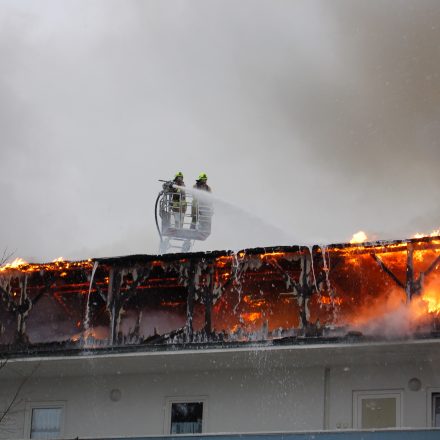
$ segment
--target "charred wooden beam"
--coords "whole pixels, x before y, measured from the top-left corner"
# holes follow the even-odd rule
[[[204,331],[207,338],[209,340],[211,336],[212,332],[212,310],[213,298],[214,280],[215,264],[213,260],[209,266],[208,276],[209,274],[209,282],[204,294],[205,318],[205,322]]]
[[[28,337],[26,333],[26,321],[29,314],[32,308],[38,303],[45,293],[50,292],[50,288],[54,280],[53,276],[48,277],[45,281],[45,286],[41,288],[39,293],[32,299],[29,296],[27,292],[28,286],[28,278],[29,277],[25,276],[21,283],[21,293],[19,306],[17,307],[16,312],[18,313],[17,320],[18,324],[17,333],[17,341],[20,343],[29,343]]]
[[[424,273],[425,276],[429,275],[435,268],[436,270],[437,265],[440,264],[440,254],[433,262],[429,267]]]
[[[110,334],[109,341],[110,345],[114,345],[117,340],[118,335],[117,334],[121,308],[120,294],[121,275],[120,268],[116,267],[112,267],[110,271],[109,280],[107,302],[107,308],[110,314]]]
[[[139,286],[150,275],[150,268],[148,267],[143,270],[127,291],[121,293],[122,272],[122,268],[118,266],[114,266],[110,270],[108,291],[107,298],[107,308],[110,314],[110,344],[120,343],[119,328],[124,305],[134,294]]]
[[[425,272],[421,272],[418,278],[415,280],[414,267],[414,242],[408,242],[407,245],[406,277],[405,284],[399,280],[397,276],[392,272],[380,258],[375,253],[370,254],[384,272],[401,288],[405,290],[407,301],[409,303],[414,296],[420,294],[422,290],[425,277],[431,273],[437,266],[440,262],[440,256],[437,257]]]
[[[370,253],[371,257],[376,261],[379,266],[396,284],[400,287],[405,290],[406,287],[399,279],[386,265],[381,259],[380,257],[373,253]]]
[[[28,338],[26,334],[26,318],[30,311],[32,307],[32,302],[28,296],[27,291],[28,276],[26,274],[20,281],[20,293],[19,304],[17,308],[17,342],[22,343],[28,343]]]
[[[151,272],[151,267],[147,267],[142,269],[136,280],[134,281],[133,282],[129,289],[128,289],[123,293],[124,301],[128,300],[137,290],[140,285],[148,278]]]
[[[407,253],[406,276],[406,282],[405,289],[408,303],[410,302],[412,297],[414,293],[414,248],[412,243],[408,243],[407,248]]]
[[[440,238],[423,239],[353,245],[306,248],[302,247],[260,248],[234,253],[228,252],[158,256],[133,256],[100,261],[100,268],[92,282],[89,276],[93,262],[61,262],[0,270],[0,317],[8,331],[2,333],[0,342],[18,346],[30,332],[39,333],[29,325],[42,326],[42,342],[59,340],[58,321],[65,320],[66,325],[62,325],[62,335],[69,344],[81,346],[82,339],[91,333],[89,327],[105,326],[105,332],[95,332],[94,337],[109,339],[98,343],[113,345],[120,342],[133,343],[146,337],[150,342],[159,338],[156,329],[152,336],[141,331],[153,333],[150,326],[141,327],[141,315],[145,319],[163,311],[174,318],[156,326],[164,333],[163,343],[209,342],[234,338],[237,316],[229,316],[238,308],[239,324],[247,324],[243,336],[249,335],[273,311],[272,331],[266,336],[279,338],[284,330],[298,330],[298,322],[304,335],[313,335],[312,321],[318,329],[318,318],[324,325],[338,318],[338,325],[345,325],[359,309],[357,305],[365,306],[371,298],[385,301],[390,293],[389,277],[405,292],[408,301],[421,292],[426,275],[439,276],[440,256],[435,250],[440,248]],[[121,339],[123,312],[127,309],[127,322],[137,315],[134,330],[128,329]],[[60,313],[47,313],[46,298],[56,301],[48,307],[63,308]],[[332,302],[324,292],[328,291],[332,298],[334,289],[338,289],[340,302]],[[246,317],[248,311],[262,312],[258,322]],[[90,302],[85,322],[83,306],[88,291]],[[204,307],[204,321],[195,316],[201,302]],[[284,302],[283,289],[292,291],[294,298]],[[232,310],[236,302],[236,291],[240,291],[240,305]],[[340,305],[344,314],[329,316]],[[217,329],[224,329],[219,334],[213,334],[214,321]],[[203,326],[202,338],[198,339],[199,325]],[[364,272],[358,273],[359,265],[365,263]],[[183,330],[173,330],[177,321]],[[222,296],[214,309],[213,303],[218,296]],[[261,302],[254,301],[261,294]],[[34,344],[41,343],[37,337]],[[419,270],[427,267],[424,273]]]
[[[415,295],[419,295],[422,291],[425,278],[435,269],[440,262],[440,256],[438,256],[428,268],[425,272],[421,272],[417,280],[413,280],[411,292],[411,298]]]
[[[187,341],[192,343],[193,337],[193,317],[195,296],[196,286],[196,275],[198,260],[192,259],[189,264],[188,277],[188,285],[187,308],[186,335]]]
[[[301,258],[301,272],[299,282],[295,284],[295,289],[297,290],[299,298],[298,303],[300,310],[300,316],[301,326],[306,334],[309,325],[309,312],[308,305],[313,293],[318,291],[318,284],[324,279],[325,275],[321,273],[319,278],[316,277],[314,273],[313,254],[311,251],[310,254],[304,253]]]

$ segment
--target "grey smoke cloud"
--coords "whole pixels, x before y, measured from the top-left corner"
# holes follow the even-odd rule
[[[437,196],[440,186],[440,75],[440,4],[436,1],[305,1],[287,2],[259,1],[178,1],[173,3],[126,1],[57,1],[19,2],[4,0],[0,3],[0,155],[0,187],[2,199],[0,245],[17,250],[17,255],[40,261],[63,256],[71,258],[157,252],[157,238],[153,218],[153,203],[158,190],[157,179],[170,177],[182,169],[188,186],[200,171],[206,171],[215,193],[276,227],[256,228],[252,216],[236,218],[220,210],[212,236],[199,250],[290,241],[303,243],[345,241],[360,228],[380,238],[404,237],[440,226]]]

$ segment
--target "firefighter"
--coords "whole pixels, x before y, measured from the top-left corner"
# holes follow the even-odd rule
[[[191,210],[192,218],[191,229],[196,229],[197,219],[199,222],[199,229],[203,232],[209,234],[211,230],[211,224],[212,208],[211,204],[208,200],[204,199],[198,200],[197,194],[193,194],[193,202]],[[208,177],[206,173],[200,173],[193,188],[198,190],[205,191],[211,193],[211,189],[207,182]]]
[[[172,200],[172,208],[174,220],[174,224],[175,228],[180,229],[183,225],[183,221],[187,208],[187,204],[186,199],[185,192],[182,188],[178,188],[173,185]],[[177,172],[172,183],[180,187],[185,187],[184,181],[184,177],[182,172]]]
[[[198,178],[193,188],[206,191],[211,193],[211,189],[207,183],[207,180],[208,178],[206,173],[200,173]]]

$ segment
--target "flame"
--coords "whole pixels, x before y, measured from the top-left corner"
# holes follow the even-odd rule
[[[83,331],[72,336],[71,339],[72,342],[77,342],[81,340],[81,339],[85,340],[89,339],[94,340],[102,340],[107,338],[108,336],[105,328],[103,327],[95,327],[97,328],[93,328],[87,329]]]
[[[216,266],[220,268],[222,268],[226,266],[231,263],[232,257],[230,256],[221,256],[216,259]]]
[[[329,296],[321,296],[319,301],[320,301],[321,304],[330,305],[334,304],[339,306],[340,305],[343,303],[343,299],[339,297],[333,297],[333,298]]]
[[[233,326],[232,326],[230,330],[231,333],[236,333],[238,330],[240,326],[237,324]]]
[[[183,305],[184,304],[183,302],[175,301],[162,301],[160,304],[161,306],[166,307],[178,307]]]
[[[239,316],[247,323],[253,323],[256,321],[260,318],[261,318],[261,312],[249,312],[247,313],[243,313]]]
[[[434,229],[431,233],[425,234],[427,233],[416,233],[412,238],[418,239],[426,237],[435,237],[440,236],[440,228],[435,230]]]
[[[309,303],[310,323],[319,322],[323,327],[328,324],[347,328],[358,327],[363,333],[374,332],[385,335],[392,326],[396,334],[428,328],[430,324],[437,326],[440,322],[440,263],[436,259],[440,251],[440,239],[431,238],[412,244],[414,263],[414,282],[424,288],[419,295],[414,295],[411,302],[407,301],[405,282],[408,253],[408,241],[362,243],[368,238],[364,231],[360,231],[353,235],[350,246],[327,247],[322,259],[316,256],[311,269],[315,277],[322,276],[318,290]],[[232,333],[237,332],[240,338],[267,326],[268,330],[298,328],[300,321],[301,302],[299,293],[292,289],[292,279],[296,284],[302,282],[302,273],[310,277],[305,282],[313,284],[312,273],[297,257],[303,250],[289,252],[271,252],[249,256],[242,252],[238,256],[251,259],[254,264],[241,279],[237,277],[233,269],[234,257],[229,255],[213,260],[215,294],[221,293],[213,304],[212,312],[213,328]],[[10,284],[10,297],[19,297],[23,286],[32,290],[32,295],[37,294],[43,286],[44,279],[54,280],[51,291],[66,310],[73,309],[77,304],[70,294],[87,295],[90,288],[90,272],[93,267],[93,261],[66,261],[61,257],[49,263],[31,264],[19,259],[0,268],[0,279]],[[165,270],[165,262],[151,261],[152,268],[163,264],[165,276],[159,271],[135,288],[147,294],[146,289],[166,289],[186,287],[177,274]],[[167,308],[167,313],[181,313],[186,303],[185,297],[179,300],[160,295],[160,307]],[[96,276],[94,293],[105,288],[110,282],[106,266],[102,265]],[[231,278],[240,280],[241,300],[235,313],[236,289],[232,283],[224,284]],[[374,258],[374,255],[402,282],[396,285]],[[208,280],[208,270],[203,269],[199,278],[199,289],[207,288]],[[133,278],[130,274],[123,277],[122,294],[133,285]],[[89,337],[99,339],[99,335],[86,331],[75,336],[76,340]],[[284,258],[282,267],[263,263]],[[83,328],[79,321],[75,321],[79,331]],[[420,277],[430,267],[426,277]],[[50,271],[50,277],[42,278]],[[85,275],[79,274],[85,268]]]
[[[21,267],[19,266],[23,266],[29,264],[24,259],[20,258],[16,258],[10,263],[8,263],[0,267],[0,271],[5,271],[9,269],[16,269]]]
[[[266,258],[272,257],[283,256],[285,255],[285,252],[270,252],[268,253],[260,254],[259,257],[262,260]]]
[[[385,298],[377,298],[358,308],[356,314],[352,316],[351,321],[356,327],[361,326],[366,326],[391,314],[405,307],[405,302],[406,298],[405,293],[402,289],[393,288]]]
[[[413,331],[421,325],[427,325],[432,319],[440,316],[440,277],[437,277],[426,284],[422,292],[419,296],[413,296],[408,304],[406,300],[406,295],[403,289],[394,288],[389,291],[385,300],[378,298],[368,303],[357,309],[356,315],[351,317],[351,324],[363,331],[370,331],[374,330],[382,334],[390,331],[396,333]]]
[[[67,272],[69,269],[88,268],[92,268],[93,264],[91,259],[80,261],[73,261],[73,262],[65,260],[61,257],[49,263],[45,263],[37,264],[29,263],[24,260],[20,258],[16,258],[13,262],[0,266],[0,272],[5,272],[9,270],[19,270],[20,272],[27,273],[38,272],[42,270],[53,271],[61,271],[60,276],[64,277],[67,276]]]
[[[264,299],[260,298],[253,298],[253,297],[249,295],[245,295],[243,298],[244,303],[248,304],[254,307],[259,307],[265,304],[266,302]]]
[[[368,238],[365,232],[361,230],[362,231],[359,231],[354,234],[353,235],[350,241],[351,244],[363,243],[367,241]]]
[[[262,313],[260,312],[244,312],[240,314],[240,319],[242,322],[242,324],[255,324],[256,321],[262,317]],[[230,332],[232,333],[236,333],[239,329],[243,327],[243,326],[239,324],[235,324],[230,328]]]
[[[440,290],[433,289],[431,290],[427,290],[422,296],[422,300],[427,304],[428,312],[429,313],[434,313],[438,315],[440,312]]]
[[[430,314],[433,315],[440,315],[440,279],[437,278],[432,281],[426,285],[420,297],[413,298],[411,305],[411,310],[412,314],[415,319],[419,319],[425,317]]]

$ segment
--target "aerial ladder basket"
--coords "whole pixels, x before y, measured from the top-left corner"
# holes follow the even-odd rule
[[[187,252],[191,251],[195,241],[203,241],[207,239],[211,232],[211,221],[213,213],[213,209],[212,204],[203,197],[198,200],[197,196],[177,186],[171,181],[163,181],[162,189],[158,195],[155,206],[155,217],[157,229],[160,237],[159,253],[176,252]]]

